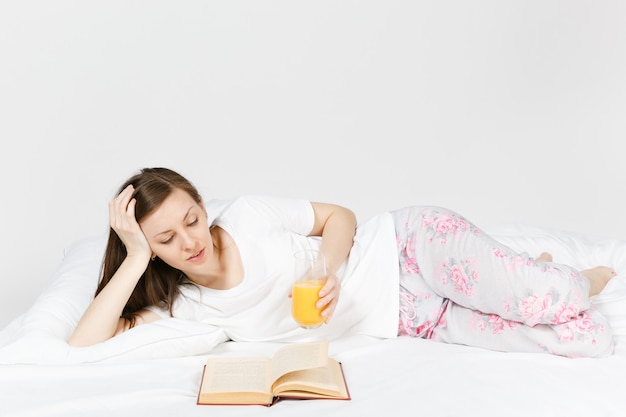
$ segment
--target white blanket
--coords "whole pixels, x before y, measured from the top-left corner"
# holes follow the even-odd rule
[[[221,416],[253,416],[270,413],[274,416],[371,415],[408,413],[427,416],[626,416],[626,397],[621,380],[626,374],[626,241],[593,238],[576,234],[517,225],[508,225],[489,230],[493,236],[517,250],[536,255],[543,251],[550,251],[556,260],[582,269],[600,264],[613,266],[619,274],[593,302],[609,319],[616,337],[616,352],[607,359],[570,359],[543,354],[502,353],[405,337],[388,340],[357,336],[330,342],[330,355],[343,362],[352,401],[283,401],[270,408],[259,406],[196,406],[196,398],[203,364],[209,355],[271,355],[279,344],[251,344],[226,342],[221,330],[175,319],[144,325],[102,344],[88,348],[71,348],[64,342],[92,296],[104,245],[103,238],[87,238],[69,248],[62,264],[32,308],[0,332],[0,416],[190,416],[203,416],[217,413]]]

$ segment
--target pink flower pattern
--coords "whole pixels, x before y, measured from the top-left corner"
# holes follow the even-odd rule
[[[590,339],[591,343],[595,344],[595,334],[604,332],[604,326],[600,325],[596,325],[590,316],[587,311],[582,311],[576,318],[566,322],[557,327],[557,332],[560,342],[573,342],[577,339]]]
[[[420,286],[410,285],[400,290],[400,313],[398,334],[437,339],[438,333],[448,326],[445,313],[447,308],[463,299],[451,294],[451,290],[472,304],[482,305],[482,295],[493,294],[491,287],[482,289],[496,276],[489,271],[482,277],[479,261],[486,265],[500,265],[500,272],[508,278],[520,277],[519,286],[514,293],[502,294],[502,299],[491,313],[479,311],[480,307],[470,310],[470,326],[467,330],[475,332],[486,332],[492,335],[506,337],[507,333],[514,331],[525,331],[537,325],[552,327],[559,342],[565,344],[582,342],[583,346],[606,344],[607,334],[601,321],[597,321],[593,313],[583,310],[586,306],[583,282],[585,278],[574,271],[570,272],[571,281],[578,285],[557,284],[550,275],[555,274],[561,277],[559,282],[566,282],[563,268],[556,269],[554,264],[548,263],[537,264],[532,258],[523,253],[516,253],[505,246],[485,237],[480,230],[454,212],[435,207],[421,208],[417,217],[415,211],[407,211],[408,215],[395,224],[404,224],[398,230],[398,250],[403,278],[428,272],[432,274],[428,279],[438,280],[447,288],[450,299],[443,299],[439,293],[428,288],[422,278]],[[422,272],[416,258],[416,245],[440,245],[434,253],[445,253],[431,272],[430,266],[426,261]],[[480,238],[475,242],[488,242],[487,253],[478,251],[476,257],[457,257],[457,243],[463,245],[476,237]],[[526,287],[523,278],[529,274],[546,273],[545,282],[555,282],[541,289]],[[555,346],[549,347],[539,339],[535,342],[538,349],[560,354]],[[461,326],[461,322],[449,325]],[[541,275],[532,277],[541,280]]]
[[[464,294],[468,297],[472,297],[474,293],[473,285],[479,281],[479,272],[473,268],[475,262],[471,259],[467,259],[460,263],[454,260],[450,259],[440,265],[440,276],[441,282],[445,285],[452,284],[454,291]]]
[[[557,310],[551,323],[556,324],[562,324],[570,321],[579,315],[579,309],[575,305],[569,304],[562,304]]]
[[[407,273],[412,275],[419,274],[420,270],[415,257],[415,240],[408,236],[406,244],[402,250],[403,254],[405,257],[404,268]]]
[[[434,296],[431,292],[414,289],[410,292],[401,286],[400,289],[400,302],[398,332],[399,335],[406,335],[416,337],[431,338],[433,328],[437,325],[437,321],[443,313],[442,298]],[[421,273],[415,254],[415,239],[409,234],[404,242],[399,236],[397,242],[400,264],[404,276],[415,276]]]
[[[436,303],[437,307],[423,315],[417,313],[423,313],[415,306],[420,306],[432,298],[432,294],[426,293],[412,294],[404,291],[400,291],[400,307],[399,316],[398,335],[406,335],[414,337],[419,337],[430,338],[433,329],[437,324],[435,319],[442,315],[445,307]]]
[[[422,226],[427,228],[428,243],[433,243],[437,238],[440,244],[446,244],[449,237],[454,236],[460,233],[470,231],[478,233],[478,229],[474,228],[473,225],[460,216],[455,213],[449,212],[445,212],[433,209],[430,215],[424,215],[422,219]]]
[[[551,294],[546,294],[542,297],[535,295],[531,295],[519,301],[518,308],[518,313],[523,320],[529,325],[532,326],[542,321],[549,312],[552,305],[552,298]]]
[[[511,330],[516,328],[520,323],[510,320],[504,319],[498,315],[494,314],[487,314],[477,311],[476,311],[474,315],[472,324],[477,330],[482,331],[488,331],[494,334],[499,335],[505,332],[505,330]]]

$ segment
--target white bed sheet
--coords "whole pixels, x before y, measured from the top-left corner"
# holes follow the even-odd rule
[[[81,273],[93,272],[101,256],[101,240],[85,240],[72,247],[49,287],[30,310],[0,332],[0,409],[1,416],[172,416],[257,416],[266,414],[274,416],[343,416],[411,413],[426,416],[626,416],[626,396],[622,391],[626,371],[626,241],[601,239],[519,225],[508,225],[490,229],[493,236],[516,249],[534,255],[546,250],[552,252],[556,260],[581,268],[601,264],[612,265],[619,274],[593,302],[609,319],[616,337],[615,355],[604,359],[570,359],[544,354],[503,353],[403,337],[387,340],[356,336],[330,342],[330,354],[342,362],[352,397],[351,401],[282,401],[270,408],[261,406],[196,406],[196,399],[203,363],[209,355],[271,355],[279,344],[243,344],[224,342],[218,329],[202,329],[191,323],[167,322],[130,334],[124,339],[97,348],[77,351],[66,346],[59,338],[69,330],[89,296],[82,294],[70,308],[58,304],[61,296],[68,293],[68,276],[80,276],[68,272],[78,264]],[[93,283],[86,283],[83,292],[90,290]]]

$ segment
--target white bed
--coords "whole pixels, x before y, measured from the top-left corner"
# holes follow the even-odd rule
[[[330,341],[330,354],[342,362],[352,397],[351,401],[282,401],[272,407],[254,406],[196,406],[196,397],[203,365],[208,355],[270,355],[279,344],[239,344],[225,341],[220,330],[171,319],[139,327],[119,337],[92,348],[70,348],[64,341],[89,301],[94,289],[105,242],[103,237],[86,238],[68,248],[64,260],[44,291],[31,308],[0,332],[0,415],[5,416],[166,416],[256,416],[260,415],[291,416],[408,414],[422,416],[626,416],[626,400],[622,380],[626,375],[626,241],[601,239],[566,232],[540,229],[524,225],[503,225],[487,231],[515,249],[534,255],[546,250],[552,252],[556,260],[581,268],[601,264],[612,265],[619,274],[593,303],[609,317],[616,339],[615,354],[607,359],[570,359],[542,354],[503,353],[402,337],[388,341],[359,336]]]

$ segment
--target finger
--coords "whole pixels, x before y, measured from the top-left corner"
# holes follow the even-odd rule
[[[327,315],[324,321],[325,325],[326,323],[327,325],[332,318],[332,313],[330,313],[329,315],[328,313],[328,317]]]
[[[137,202],[135,198],[132,198],[128,204],[126,211],[126,214],[128,218],[131,218],[136,221],[135,215],[135,211],[136,203]]]
[[[134,189],[131,184],[117,196],[115,200],[117,209],[124,214],[126,212],[128,205],[131,200],[133,196]]]
[[[330,295],[326,295],[328,296],[320,297],[316,303],[316,308],[318,309],[322,309],[328,306],[331,301],[332,301],[332,297]]]
[[[127,222],[124,215],[122,213],[122,209],[121,209],[118,201],[112,201],[109,206],[110,216],[110,222],[111,226],[114,230],[118,230],[123,227]]]
[[[124,205],[127,205],[134,191],[134,187],[132,185],[128,185],[127,187],[122,190],[114,200],[115,201]]]
[[[127,209],[128,204],[132,196],[134,189],[131,184],[123,190],[118,194],[118,196],[109,203],[110,221],[112,225],[114,224],[119,225],[121,220],[123,219],[123,213],[125,213]]]
[[[322,305],[317,308],[323,308],[321,315],[325,318],[324,322],[328,323],[332,317],[336,308],[338,301],[341,288],[341,284],[337,277],[333,275],[331,280],[331,287],[328,294],[324,298],[320,300]]]
[[[324,285],[319,292],[319,297],[323,297],[332,292],[337,284],[338,282],[337,277],[334,275],[329,275],[326,280],[325,284]]]
[[[331,312],[335,305],[338,298],[339,292],[338,286],[333,286],[333,289],[326,295],[322,297],[317,301],[316,306],[319,309],[331,309],[327,313]]]
[[[324,322],[327,323],[332,317],[334,313],[337,302],[337,298],[334,298],[322,312],[321,315],[325,318]]]
[[[127,188],[126,187],[115,200],[115,206],[116,210],[121,217],[127,217],[132,216],[133,220],[135,217],[135,209],[136,199],[133,197],[134,189],[130,184]],[[129,209],[133,210],[129,214]]]
[[[111,218],[111,228],[115,231],[126,246],[130,243],[129,239],[134,239],[144,240],[145,239],[141,234],[143,233],[135,217],[136,199],[132,198],[126,207],[120,207],[113,203],[114,208],[112,209]],[[136,240],[136,244],[140,242]]]

